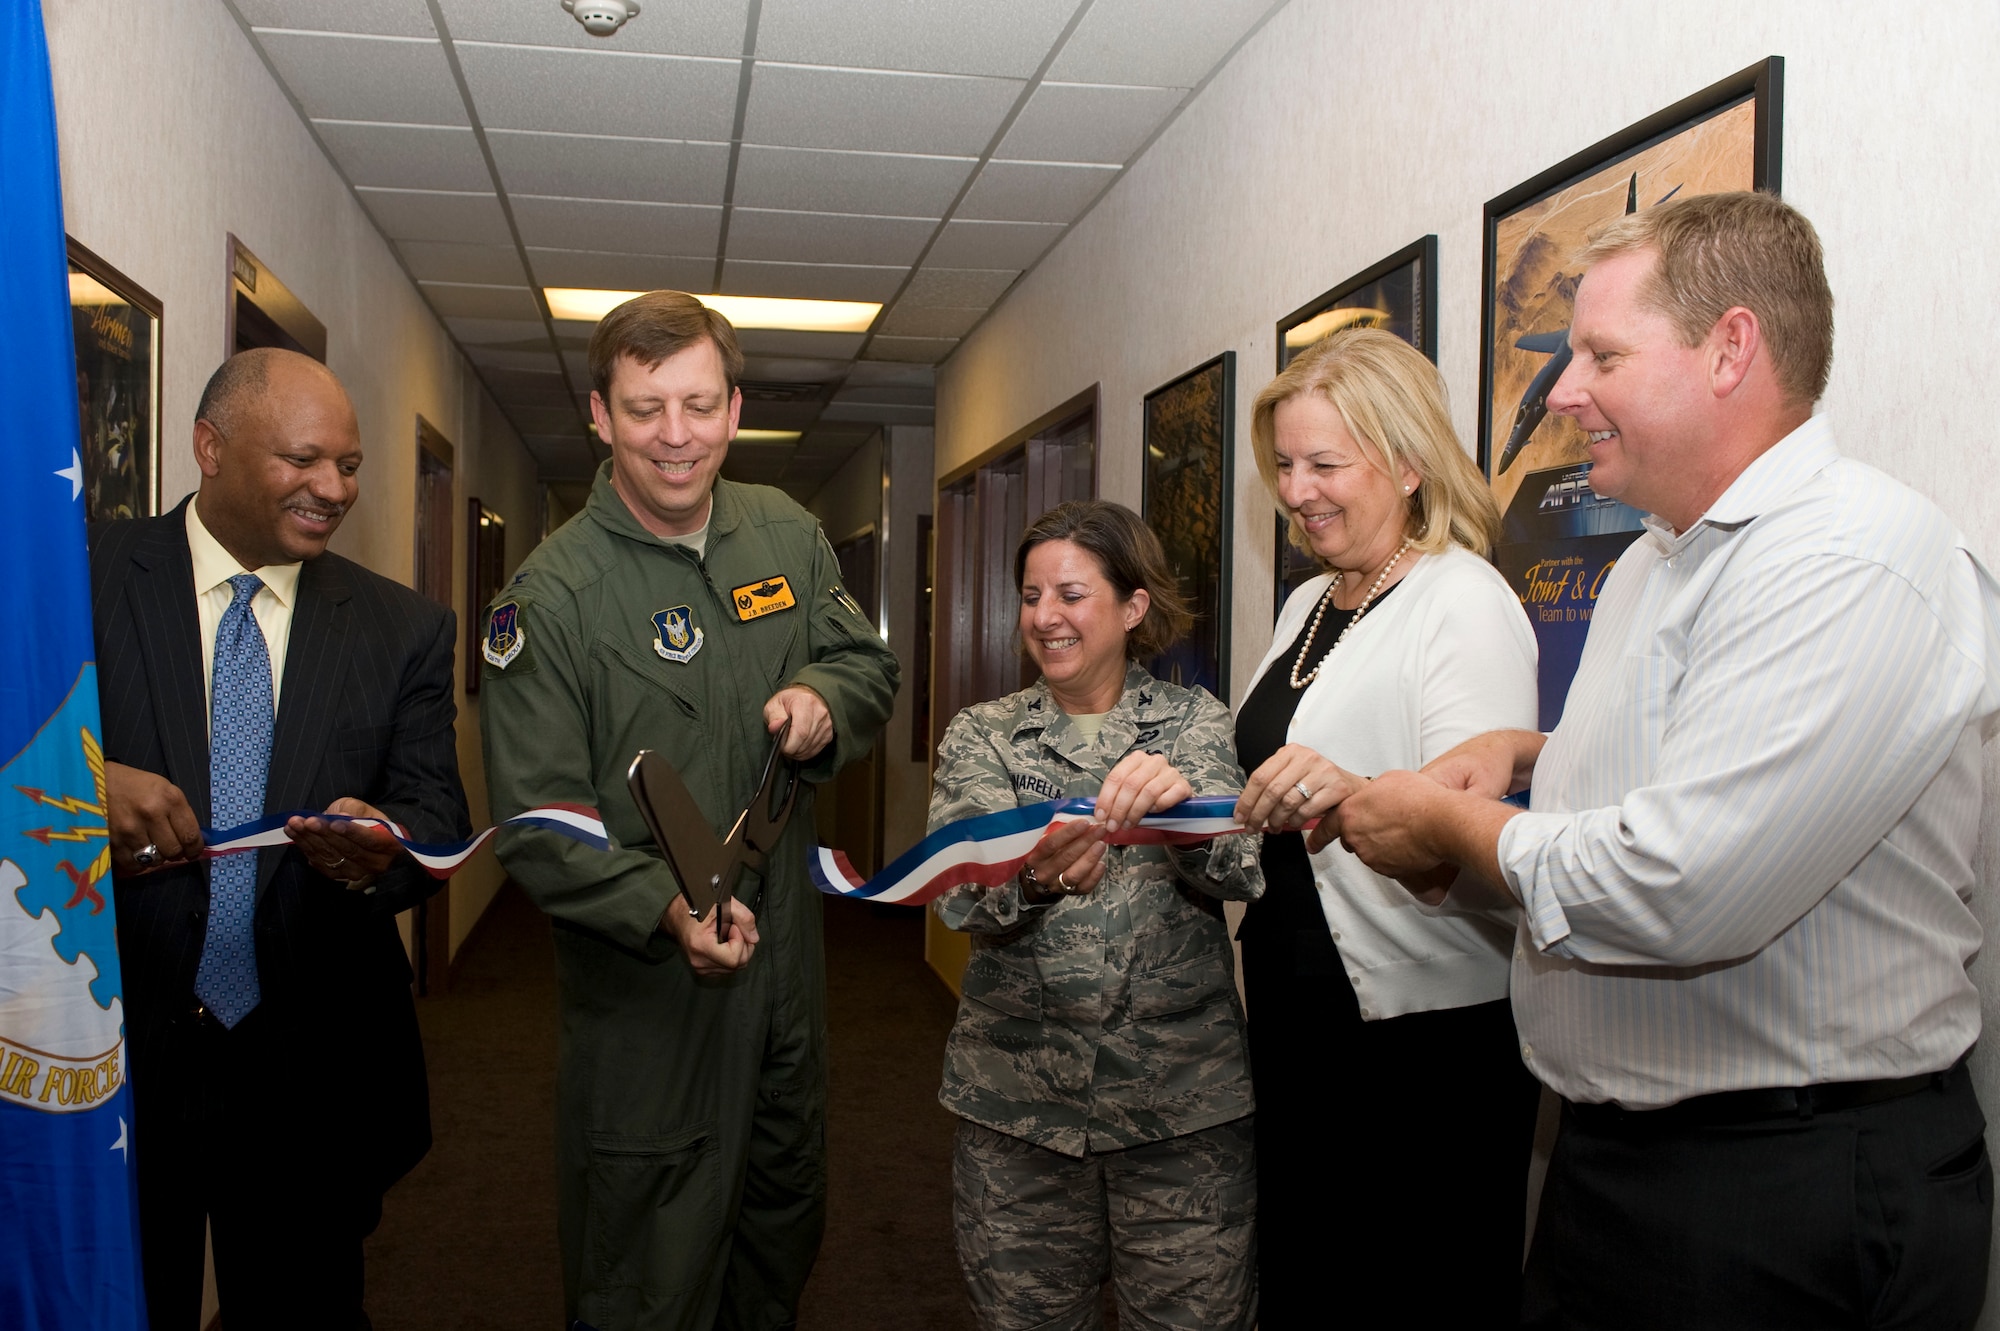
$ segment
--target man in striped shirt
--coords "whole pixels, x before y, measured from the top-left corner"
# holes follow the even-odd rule
[[[1528,1266],[1523,1325],[1538,1327],[1971,1326],[1984,1300],[1993,1180],[1965,1058],[1980,1032],[1980,1000],[1966,970],[1982,939],[1970,902],[1982,800],[1981,744],[2000,712],[2000,590],[1936,507],[1898,482],[1837,452],[1827,421],[1811,414],[1831,367],[1832,299],[1812,225],[1774,196],[1744,193],[1682,199],[1620,220],[1587,249],[1570,340],[1575,357],[1548,402],[1588,432],[1592,489],[1645,511],[1647,530],[1607,577],[1561,723],[1551,735],[1506,731],[1473,739],[1419,774],[1387,773],[1341,807],[1337,835],[1376,870],[1406,878],[1446,862],[1465,870],[1452,894],[1470,903],[1497,883],[1522,913],[1511,984],[1524,1061],[1566,1101]],[[1531,812],[1498,800],[1532,786]]]

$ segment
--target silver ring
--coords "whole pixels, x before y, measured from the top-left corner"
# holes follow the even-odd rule
[[[1065,894],[1073,894],[1077,887],[1068,883],[1064,872],[1059,871],[1057,879],[1057,885],[1060,891]]]
[[[1301,795],[1303,801],[1310,801],[1313,797],[1312,791],[1307,788],[1303,782],[1295,783],[1294,787]]]
[[[158,846],[153,843],[149,843],[133,855],[134,863],[141,868],[152,868],[160,862],[160,854]]]

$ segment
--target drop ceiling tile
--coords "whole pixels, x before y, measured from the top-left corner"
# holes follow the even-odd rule
[[[528,251],[535,277],[542,285],[637,291],[668,289],[705,293],[712,284],[714,264],[710,257],[677,257],[539,247],[530,247]],[[617,241],[620,237],[582,235],[576,239]]]
[[[1124,87],[1045,83],[1036,89],[994,156],[1013,160],[1125,164],[1186,94],[1179,88]]]
[[[770,429],[803,430],[819,419],[823,406],[820,402],[787,403],[755,402],[745,400],[740,422],[741,429]]]
[[[1062,81],[1190,87],[1206,76],[1238,40],[1274,5],[1273,0],[1096,0],[1047,73],[1048,79]],[[1134,40],[1134,33],[1144,33],[1144,40]]]
[[[486,191],[492,189],[492,179],[469,128],[442,126],[380,124],[321,120],[313,125],[340,169],[354,185],[423,189]]]
[[[510,413],[517,428],[521,433],[548,436],[572,436],[581,432],[582,427],[576,413],[559,408],[539,407],[520,407]]]
[[[884,334],[895,336],[941,337],[962,338],[987,311],[987,307],[969,308],[907,306],[899,302],[886,316],[880,327]]]
[[[686,257],[713,255],[719,236],[721,209],[717,207],[515,195],[509,196],[524,245],[547,248],[568,248],[582,244],[620,252]],[[557,285],[541,274],[539,263],[535,275],[546,285]]]
[[[941,267],[928,264],[914,275],[908,288],[898,300],[898,308],[909,306],[954,307],[990,306],[1010,287],[1020,272],[1014,269],[966,269]]]
[[[821,419],[830,421],[920,425],[934,424],[935,408],[929,405],[915,406],[877,403],[836,403],[828,404]]]
[[[922,384],[902,385],[887,384],[845,385],[831,399],[836,403],[857,403],[931,407],[935,405],[935,388],[927,382]]]
[[[977,155],[983,152],[1024,85],[1014,80],[824,68],[756,62],[745,125],[744,140],[764,145],[928,154]]]
[[[892,297],[908,271],[906,266],[883,266],[832,264],[801,264],[731,259],[724,264],[722,290],[729,294],[818,299],[886,302]]]
[[[744,379],[768,382],[829,382],[842,378],[856,363],[848,359],[822,358],[797,358],[745,355]]]
[[[1074,10],[1074,0],[1008,0],[1004,5],[978,0],[764,0],[756,47],[760,58],[825,65],[1025,77],[1032,75]]]
[[[560,374],[554,356],[546,351],[505,350],[487,346],[470,345],[465,348],[466,355],[476,366],[508,375],[510,380],[495,385],[496,396],[507,402],[520,402],[559,407],[567,405],[569,395],[560,386]]]
[[[462,345],[515,350],[539,350],[547,356],[549,344],[545,325],[538,319],[492,319],[447,317],[444,324]],[[554,371],[552,355],[546,369]]]
[[[235,7],[245,22],[255,27],[272,27],[316,31],[360,33],[430,38],[436,36],[424,0],[236,0]]]
[[[518,285],[524,284],[525,278],[518,253],[511,245],[477,245],[452,242],[404,241],[397,246],[414,275],[420,280],[467,282]]]
[[[878,336],[869,345],[867,356],[875,360],[902,361],[933,364],[947,356],[957,345],[957,339],[938,338]]]
[[[975,158],[783,148],[744,144],[740,155],[734,198],[736,205],[806,211],[942,217],[977,162]]]
[[[523,442],[535,458],[544,479],[584,479],[593,475],[597,467],[594,451],[588,442],[579,438],[559,436],[524,436]]]
[[[489,128],[716,141],[727,141],[732,131],[740,62],[637,55],[605,50],[554,50],[457,42],[456,49],[482,123]]]
[[[660,0],[642,5],[641,13],[609,38],[593,38],[554,0],[439,0],[454,40],[569,47],[597,51],[618,51],[737,57],[743,49],[749,0]]]
[[[1066,223],[1075,219],[1114,179],[1121,168],[1101,165],[1014,162],[994,160],[987,163],[954,216],[968,219],[1034,221]]]
[[[935,371],[929,365],[907,364],[863,361],[856,364],[846,381],[846,388],[853,389],[889,385],[926,388],[934,391]]]
[[[310,118],[359,120],[434,125],[464,125],[469,122],[440,44],[435,41],[287,32],[259,32],[257,37],[280,77]]]
[[[494,130],[488,137],[504,188],[511,193],[575,197],[721,205],[724,199],[729,153],[728,144]]]
[[[495,195],[488,193],[462,193],[377,189],[363,186],[355,191],[386,234],[396,241],[449,241],[491,245],[511,245],[512,239]]]
[[[1025,269],[1033,264],[1064,230],[1061,225],[1040,223],[968,221],[955,220],[947,224],[928,256],[930,260],[946,266],[990,269],[1007,268]]]
[[[880,217],[774,211],[738,208],[733,211],[728,246],[729,258],[738,259],[875,266],[907,266],[914,262],[938,226],[935,219]]]
[[[864,340],[864,335],[763,329],[738,329],[739,343],[746,356],[852,360],[857,355]]]
[[[509,320],[526,320],[534,317],[540,312],[528,287],[454,283],[422,282],[419,288],[441,316]]]
[[[562,353],[562,359],[569,372],[570,380],[580,391],[587,394],[590,390],[591,380],[587,354],[584,350],[565,348]]]

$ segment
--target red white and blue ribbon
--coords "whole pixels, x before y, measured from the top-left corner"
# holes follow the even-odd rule
[[[612,848],[604,824],[596,809],[578,805],[551,805],[530,809],[483,831],[467,841],[439,844],[420,843],[411,839],[404,828],[390,821],[361,817],[354,818],[303,810],[268,815],[255,821],[219,831],[204,830],[208,858],[293,844],[284,827],[291,818],[319,818],[326,821],[385,827],[431,876],[442,879],[452,875],[504,826],[530,825],[561,833],[601,851]]]
[[[842,852],[816,846],[809,862],[809,874],[822,894],[919,906],[960,885],[996,886],[1016,876],[1035,845],[1054,825],[1093,818],[1095,800],[1079,798],[1023,806],[953,822],[931,833],[872,878],[863,880]],[[1147,815],[1138,825],[1110,835],[1109,843],[1120,845],[1149,844],[1187,845],[1247,830],[1233,820],[1237,795],[1194,797],[1170,809]]]

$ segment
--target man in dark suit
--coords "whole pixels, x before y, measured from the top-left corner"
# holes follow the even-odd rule
[[[382,1194],[429,1149],[430,1131],[423,1056],[395,914],[438,888],[384,830],[294,817],[291,846],[202,861],[201,826],[234,826],[273,810],[304,809],[393,819],[418,841],[441,842],[470,832],[455,756],[452,613],[324,548],[355,499],[362,452],[354,410],[334,375],[304,356],[264,348],[231,357],[204,390],[192,442],[203,480],[198,494],[164,517],[106,524],[90,533],[106,788],[124,982],[144,1265],[151,1324],[160,1331],[196,1331],[201,1294],[204,1219],[212,1226],[218,1286],[229,1329],[363,1326],[362,1240],[378,1222]]]

